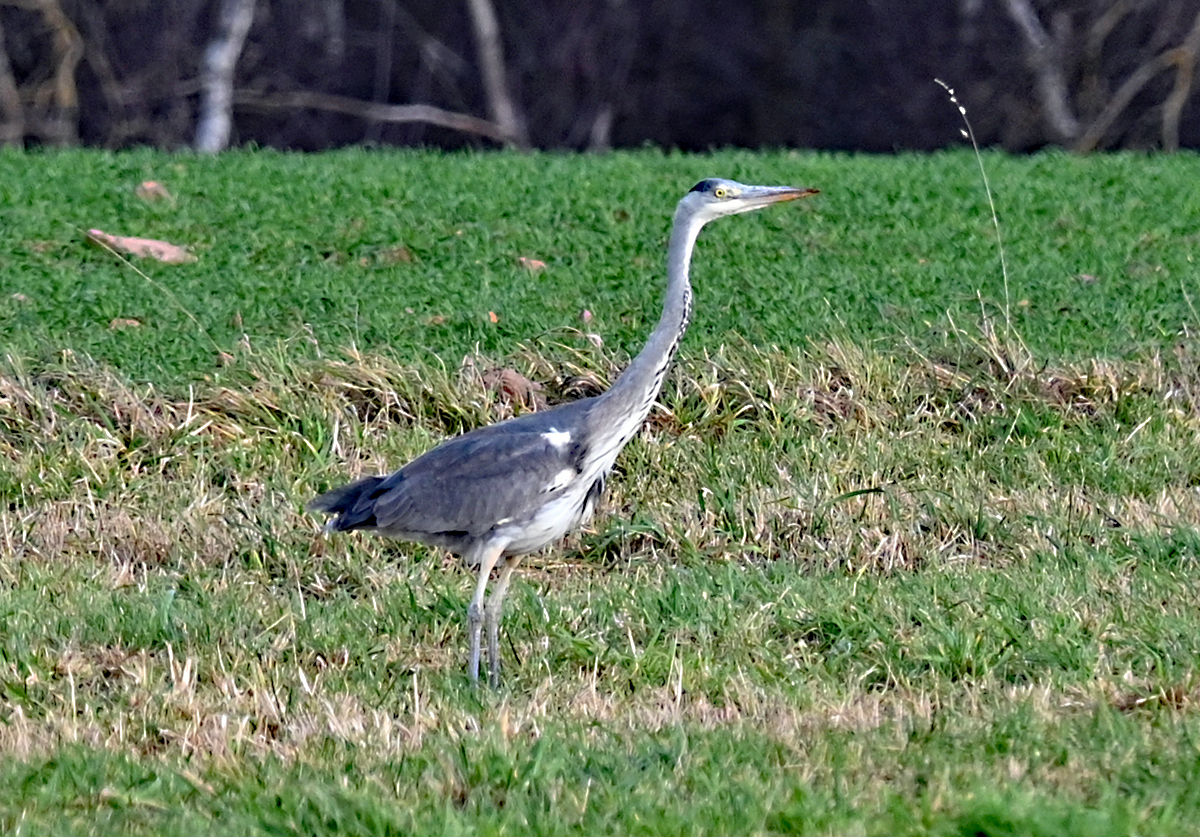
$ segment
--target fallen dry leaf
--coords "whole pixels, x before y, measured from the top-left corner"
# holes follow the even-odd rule
[[[428,319],[427,323],[430,325],[443,325],[446,321],[446,317],[442,315],[433,315]]]
[[[496,368],[485,372],[482,378],[484,385],[497,392],[504,401],[511,403],[515,402],[529,408],[539,409],[545,406],[544,400],[539,395],[543,388],[540,384],[527,378],[516,370],[509,368]]]
[[[161,200],[174,201],[173,197],[163,184],[159,182],[151,180],[141,182],[136,188],[135,191],[136,196],[143,200],[150,202]]]
[[[405,263],[409,263],[413,262],[414,258],[412,251],[406,246],[402,245],[397,245],[390,248],[387,248],[380,252],[380,259],[386,264]]]
[[[142,326],[139,320],[131,318],[113,318],[110,322],[109,326],[110,330],[118,330],[126,328],[134,328]]]
[[[544,261],[523,256],[518,259],[519,264],[532,272],[537,272],[545,269],[547,265]]]
[[[196,261],[196,257],[183,247],[158,240],[112,235],[96,229],[91,229],[86,236],[89,241],[100,246],[131,255],[155,259],[168,264],[182,264]]]

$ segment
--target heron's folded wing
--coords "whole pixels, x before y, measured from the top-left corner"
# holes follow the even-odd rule
[[[478,537],[503,520],[520,520],[535,511],[549,496],[564,487],[580,470],[585,452],[578,443],[565,442],[533,424],[527,429],[507,427],[503,424],[477,430],[436,447],[384,480],[373,493],[376,524],[379,529],[415,533],[462,533]]]

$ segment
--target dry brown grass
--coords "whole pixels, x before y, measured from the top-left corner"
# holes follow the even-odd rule
[[[1,702],[0,752],[22,759],[70,743],[229,764],[247,756],[299,758],[326,740],[355,746],[382,760],[421,748],[428,736],[455,736],[497,721],[504,736],[538,736],[550,718],[646,732],[677,726],[754,728],[800,753],[819,729],[903,731],[928,724],[952,702],[980,723],[1015,699],[1031,702],[1052,715],[1103,703],[1129,712],[1155,706],[1190,712],[1194,687],[1146,684],[1114,692],[1106,675],[1071,690],[1039,683],[999,690],[992,679],[924,690],[890,674],[883,690],[826,684],[796,693],[744,672],[715,689],[707,673],[716,659],[699,632],[679,631],[664,673],[630,690],[601,652],[565,670],[550,667],[542,618],[533,615],[514,643],[527,688],[480,707],[445,686],[461,663],[457,608],[468,581],[441,561],[409,563],[414,552],[369,539],[324,540],[301,503],[325,483],[393,467],[446,434],[530,407],[486,385],[491,364],[474,357],[453,373],[407,368],[377,356],[286,366],[256,358],[219,384],[194,385],[185,396],[131,384],[86,363],[33,372],[10,360],[0,376],[0,441],[9,496],[0,513],[0,581],[45,605],[37,585],[83,600],[197,587],[224,610],[199,614],[147,645],[55,635],[29,639],[32,663],[8,662],[2,677],[36,699],[10,695]],[[1139,456],[1188,455],[1200,436],[1195,368],[1163,358],[1039,369],[983,352],[893,358],[841,343],[797,353],[743,346],[682,363],[640,441],[625,454],[609,500],[610,516],[560,551],[530,559],[526,583],[577,603],[567,634],[588,647],[628,646],[630,660],[665,652],[646,613],[628,612],[623,625],[593,624],[587,602],[620,576],[650,589],[667,585],[680,568],[708,562],[790,567],[797,575],[850,580],[1001,570],[1074,549],[1103,554],[1167,529],[1200,525],[1200,497],[1188,475],[1138,476]],[[304,609],[350,597],[381,621],[407,584],[425,621],[410,635],[380,636],[371,652],[312,635]],[[529,349],[512,362],[513,374],[539,383],[552,403],[590,382],[611,380],[617,365],[590,345],[550,360]],[[1154,489],[1113,490],[1092,476],[1066,482],[1052,459],[1103,438],[1125,483]],[[786,585],[741,616],[738,636],[772,638],[779,612],[794,608],[794,589]],[[778,657],[775,677],[813,665],[816,638]],[[379,657],[393,682],[376,697],[363,692],[361,667]],[[435,616],[445,595],[455,596],[453,619]],[[1018,414],[1029,414],[1032,427],[1006,430]],[[78,618],[107,610],[89,603]]]

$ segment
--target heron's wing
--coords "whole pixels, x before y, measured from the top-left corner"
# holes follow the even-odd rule
[[[375,528],[398,533],[482,535],[498,523],[509,520],[521,521],[543,504],[553,494],[570,484],[581,473],[587,447],[568,431],[556,429],[565,416],[553,412],[528,416],[529,421],[517,420],[482,428],[443,443],[380,482],[372,493]]]

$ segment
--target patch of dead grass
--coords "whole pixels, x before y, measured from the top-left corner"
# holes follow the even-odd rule
[[[957,565],[1005,567],[1057,548],[1068,534],[1099,550],[1132,533],[1200,525],[1200,493],[1185,480],[1166,480],[1151,494],[1121,495],[1093,486],[1036,483],[1004,486],[979,473],[968,447],[954,448],[964,429],[1029,404],[1086,423],[1108,417],[1129,398],[1158,410],[1156,426],[1135,431],[1194,442],[1199,434],[1196,369],[1156,356],[1140,362],[1100,361],[1051,369],[983,353],[977,358],[890,357],[840,343],[798,354],[743,346],[678,365],[659,411],[621,467],[659,477],[614,479],[608,505],[620,522],[643,518],[641,527],[608,526],[603,519],[568,549],[527,561],[530,578],[564,587],[634,565],[678,562],[682,553],[718,561],[787,561],[799,571],[888,576]],[[237,371],[238,382],[195,386],[181,397],[126,383],[89,364],[32,372],[11,360],[0,372],[0,446],[9,484],[21,486],[0,510],[0,582],[21,584],[20,562],[91,568],[82,575],[101,590],[144,585],[155,575],[220,575],[224,584],[259,585],[266,579],[311,596],[331,595],[346,575],[379,590],[397,575],[383,545],[370,540],[340,545],[315,537],[316,523],[300,507],[319,482],[387,469],[441,436],[512,412],[484,382],[491,364],[475,357],[455,374],[407,368],[381,357],[358,356],[291,367],[261,359]],[[381,651],[410,673],[402,708],[376,706],[340,686],[336,648],[283,667],[242,654],[203,660],[188,651],[73,646],[39,652],[59,655],[49,670],[40,707],[11,696],[0,701],[0,752],[23,759],[71,742],[227,763],[250,753],[298,758],[325,739],[355,745],[387,758],[421,746],[426,737],[498,723],[507,735],[536,735],[549,718],[594,721],[643,732],[684,724],[705,728],[746,725],[796,747],[816,729],[874,730],[931,723],[944,696],[894,689],[801,697],[735,679],[720,694],[692,689],[681,662],[662,683],[629,692],[588,671],[550,673],[525,696],[509,695],[503,712],[464,708],[430,687],[423,672],[458,669],[461,643],[456,638],[421,645],[383,639]],[[1005,699],[1032,701],[1052,715],[1095,700],[1125,711],[1194,711],[1195,686],[1109,688],[1102,673],[1083,697],[1040,684]],[[530,350],[517,358],[517,374],[542,386],[549,403],[568,396],[584,381],[612,381],[617,365],[591,343],[563,341],[573,347],[551,360]],[[715,451],[706,461],[746,475],[723,505],[699,500],[713,475],[701,453]],[[956,698],[984,718],[993,685],[965,684]],[[934,454],[947,456],[950,470],[926,474],[921,464]]]

